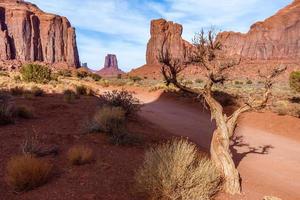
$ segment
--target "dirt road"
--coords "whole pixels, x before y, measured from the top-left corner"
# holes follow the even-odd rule
[[[243,191],[242,195],[230,197],[223,195],[219,199],[237,199],[258,200],[267,195],[280,197],[284,200],[296,200],[300,198],[300,119],[290,117],[280,116],[270,113],[250,113],[243,116],[236,131],[236,136],[233,141],[232,148],[233,156],[239,171],[241,175]],[[209,149],[209,143],[214,125],[210,119],[210,115],[205,111],[196,103],[190,103],[163,96],[156,92],[151,94],[140,92],[136,95],[145,103],[141,114],[149,120],[166,130],[176,135],[188,137],[193,141],[205,149]]]

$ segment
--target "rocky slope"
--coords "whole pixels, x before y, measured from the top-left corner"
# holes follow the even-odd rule
[[[248,33],[245,34],[232,32],[224,32],[219,35],[219,38],[222,42],[226,50],[228,55],[241,55],[244,59],[257,60],[277,60],[288,59],[299,60],[300,56],[300,0],[295,0],[293,3],[282,9],[278,13],[262,22],[258,22],[252,25]]]
[[[104,68],[97,72],[99,75],[104,76],[116,76],[120,74],[123,74],[124,72],[118,68],[118,63],[116,55],[110,54],[108,54],[105,59]]]
[[[77,47],[75,30],[71,25],[67,18],[52,14],[46,13],[41,10],[35,5],[27,2],[14,0],[0,0],[0,60],[4,61],[9,60],[15,60],[19,62],[34,61],[39,61],[51,64],[56,63],[64,63],[71,67],[79,67],[80,65]]]
[[[223,47],[228,56],[240,55],[242,59],[241,65],[235,68],[232,75],[243,76],[255,76],[258,69],[266,69],[271,66],[277,65],[282,63],[288,66],[286,77],[289,72],[295,69],[299,69],[300,59],[300,0],[295,0],[294,2],[281,10],[273,16],[262,22],[258,22],[251,26],[249,32],[245,34],[232,32],[223,32],[218,35],[218,39],[222,41]],[[160,19],[151,21],[151,38],[148,43],[146,56],[147,60],[147,64],[131,72],[132,75],[160,76],[158,57],[160,52],[170,52],[175,57],[181,59],[186,59],[188,54],[193,49],[192,45],[182,39],[182,26]],[[190,67],[184,73],[187,75],[194,76],[201,73],[201,69]]]

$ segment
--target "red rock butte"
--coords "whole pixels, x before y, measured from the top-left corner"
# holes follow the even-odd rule
[[[52,14],[46,13],[41,10],[35,5],[24,1],[8,0],[0,0],[0,60],[15,60],[23,62],[34,61],[38,61],[51,64],[58,63],[64,63],[71,67],[79,67],[80,65],[79,57],[77,47],[75,30],[71,25],[67,18]]]
[[[105,58],[104,68],[97,72],[99,75],[104,76],[116,76],[120,74],[124,74],[124,72],[123,71],[119,69],[118,64],[117,56],[113,54],[108,54]]]
[[[242,64],[234,71],[238,74],[251,75],[255,75],[259,67],[266,68],[273,65],[277,65],[280,63],[286,64],[288,67],[286,74],[295,69],[300,69],[300,33],[300,0],[295,0],[294,2],[279,11],[273,16],[262,22],[258,22],[252,25],[248,33],[222,32],[216,38],[222,42],[224,50],[228,56],[240,56],[242,59]],[[146,59],[146,64],[139,68],[130,72],[133,75],[141,75],[160,76],[159,54],[168,52],[172,57],[185,60],[193,49],[193,45],[181,38],[183,29],[181,25],[161,19],[152,21],[150,30],[151,36],[147,46]],[[184,72],[189,75],[201,73],[201,70],[191,67]]]

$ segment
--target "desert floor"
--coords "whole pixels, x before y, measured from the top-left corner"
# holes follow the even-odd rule
[[[104,199],[127,200],[142,199],[134,194],[134,172],[142,164],[144,149],[156,142],[165,140],[173,136],[183,136],[198,144],[203,151],[208,151],[211,136],[214,126],[207,111],[202,108],[201,104],[184,98],[176,97],[172,94],[163,93],[159,91],[150,93],[142,88],[128,88],[135,91],[137,96],[144,104],[138,118],[129,123],[129,130],[133,133],[139,135],[144,138],[144,144],[128,147],[114,146],[109,143],[104,135],[100,134],[83,135],[81,129],[83,122],[94,113],[98,103],[96,97],[82,97],[73,104],[66,104],[61,94],[51,94],[33,99],[15,98],[17,104],[24,104],[33,108],[35,115],[34,119],[17,121],[15,125],[0,127],[0,178],[0,199],[19,199],[23,200],[41,199],[45,200],[78,199]],[[286,200],[296,200],[300,195],[300,132],[300,119],[287,116],[279,116],[275,114],[266,112],[267,113],[247,113],[241,117],[232,146],[232,152],[241,176],[243,191],[242,195],[230,197],[221,193],[217,199],[245,199],[249,200],[262,199],[264,195],[276,196]],[[38,133],[41,141],[46,144],[55,144],[60,146],[60,152],[58,156],[45,158],[53,163],[55,168],[53,178],[45,185],[32,191],[21,194],[15,194],[5,182],[5,169],[8,159],[12,156],[20,153],[20,146],[26,134],[33,131]],[[66,159],[67,148],[77,144],[82,144],[90,146],[96,154],[95,163],[78,167],[71,166]],[[110,90],[112,88],[106,88],[101,91]]]

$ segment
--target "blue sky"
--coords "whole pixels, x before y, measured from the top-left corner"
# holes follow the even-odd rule
[[[120,69],[127,71],[145,64],[146,45],[150,35],[150,23],[151,19],[162,18],[183,24],[184,29],[183,38],[190,41],[194,34],[204,27],[214,26],[221,30],[230,30],[243,32],[247,32],[251,24],[257,21],[260,21],[274,14],[276,11],[292,2],[292,0],[46,0],[28,0],[37,5],[45,11],[65,16],[69,19],[73,26],[76,27],[77,41],[81,62],[87,62],[90,68],[95,69],[99,69],[103,66],[105,55],[109,53],[117,54]]]

